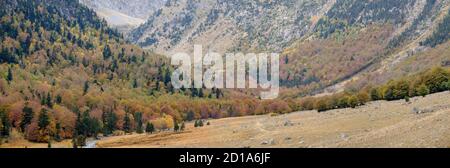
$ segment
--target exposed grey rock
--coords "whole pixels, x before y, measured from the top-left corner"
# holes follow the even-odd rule
[[[266,140],[261,143],[261,145],[275,145],[275,142],[273,138],[272,139]]]
[[[294,125],[291,121],[287,120],[284,122],[284,126],[293,126]]]
[[[442,109],[439,105],[439,107],[433,107],[425,108],[421,109],[416,107],[413,108],[412,112],[416,114],[431,113],[439,110],[443,110]]]
[[[348,135],[344,133],[341,133],[340,136],[340,138],[344,140],[348,140]]]

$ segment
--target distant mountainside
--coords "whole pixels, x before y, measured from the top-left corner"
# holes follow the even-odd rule
[[[219,52],[230,50],[252,49],[257,50],[273,50],[280,51],[292,42],[304,36],[312,28],[315,23],[335,2],[331,0],[297,0],[253,1],[219,0],[170,0],[164,6],[150,17],[146,23],[135,29],[129,34],[128,39],[146,48],[153,49],[158,52],[167,53],[174,51],[186,50],[191,49],[193,44],[202,44],[206,47]]]
[[[205,50],[211,50],[223,53],[230,51],[266,51],[283,53],[281,72],[282,85],[288,87],[298,87],[320,91],[326,88],[331,91],[342,90],[349,83],[356,83],[355,79],[368,79],[357,74],[368,72],[364,76],[374,76],[378,79],[368,80],[375,83],[380,83],[397,76],[392,74],[407,74],[394,69],[411,57],[424,52],[439,50],[440,54],[434,54],[432,62],[416,68],[414,72],[438,65],[449,60],[443,49],[436,49],[439,43],[448,46],[448,20],[443,18],[448,15],[450,0],[444,0],[293,0],[251,1],[225,0],[171,0],[148,19],[146,23],[134,29],[127,35],[127,39],[143,47],[159,53],[170,54],[178,51],[191,52],[194,44],[202,44]],[[360,83],[354,87],[368,85]],[[369,75],[377,71],[377,75]]]
[[[145,22],[150,15],[158,9],[164,5],[166,0],[78,0],[83,4],[96,11],[99,16],[105,19],[108,23],[110,25],[117,28],[122,31],[125,32]]]

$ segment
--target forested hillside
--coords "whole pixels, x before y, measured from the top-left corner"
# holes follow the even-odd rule
[[[22,133],[27,140],[38,142],[58,141],[68,138],[74,138],[75,144],[82,145],[82,139],[102,133],[108,135],[117,132],[142,132],[144,127],[150,124],[157,130],[171,130],[183,122],[197,119],[216,118],[275,112],[291,112],[289,105],[281,100],[262,102],[255,97],[235,92],[230,93],[220,89],[187,89],[175,90],[171,87],[170,78],[172,67],[168,66],[168,61],[165,57],[145,51],[134,45],[126,43],[119,33],[107,27],[105,22],[97,17],[93,11],[73,1],[45,0],[8,0],[1,2],[1,21],[0,94],[1,137],[8,137],[12,131]]]

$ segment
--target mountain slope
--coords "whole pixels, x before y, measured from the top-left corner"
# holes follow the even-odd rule
[[[191,53],[194,44],[202,44],[205,50],[211,50],[221,53],[229,51],[239,51],[244,52],[259,51],[282,52],[281,78],[282,85],[289,88],[300,88],[299,92],[304,93],[319,92],[326,88],[332,92],[345,89],[346,84],[355,80],[368,78],[357,75],[363,72],[383,72],[374,84],[380,84],[393,77],[385,67],[395,67],[406,61],[407,57],[434,49],[435,45],[427,45],[427,40],[443,21],[443,26],[448,25],[448,21],[442,19],[448,12],[450,0],[401,0],[397,1],[383,0],[359,0],[271,1],[238,1],[204,0],[197,1],[189,0],[175,0],[169,2],[148,19],[146,23],[133,30],[128,34],[127,39],[143,47],[160,53],[171,54],[178,51]],[[445,43],[448,39],[445,26],[438,35],[440,43]],[[445,61],[445,57],[421,68],[415,72],[439,65]],[[369,84],[358,84],[359,87]]]
[[[166,57],[148,52],[137,46],[126,42],[119,33],[112,29],[91,10],[76,1],[68,0],[8,0],[0,2],[0,121],[0,138],[1,142],[13,132],[17,132],[28,140],[38,142],[58,141],[69,138],[74,138],[75,145],[82,146],[82,139],[102,133],[106,135],[119,132],[141,132],[144,124],[152,123],[156,130],[172,130],[175,124],[187,121],[202,119],[241,116],[274,112],[285,113],[291,111],[287,103],[279,100],[262,102],[254,95],[217,89],[185,89],[175,90],[171,85],[171,75],[173,70]]]
[[[165,0],[116,0],[112,1],[108,0],[78,0],[83,4],[96,11],[98,15],[106,20],[108,24],[118,29],[122,32],[126,32],[135,27],[145,22],[146,19],[154,12],[158,9],[165,4]]]
[[[334,1],[321,0],[307,1],[288,0],[286,1],[239,1],[217,0],[202,0],[198,1],[190,0],[177,0],[173,1],[169,1],[164,7],[149,18],[145,24],[137,28],[130,33],[128,39],[146,48],[153,49],[158,52],[165,53],[169,53],[175,51],[187,51],[192,48],[193,44],[201,44],[205,47],[220,52],[224,52],[230,50],[271,50],[280,51],[293,41],[305,35],[318,18],[332,5]]]
[[[394,69],[380,71],[380,68],[389,67],[395,67],[401,64],[410,64],[405,59],[411,56],[427,52],[435,49],[422,43],[432,34],[443,21],[443,17],[448,13],[449,1],[425,0],[421,1],[407,0],[395,2],[379,0],[381,1],[338,1],[318,23],[309,39],[299,41],[285,51],[284,58],[290,62],[282,67],[284,83],[288,86],[294,86],[306,83],[311,83],[310,87],[320,92],[324,89],[328,92],[342,91],[346,89],[357,89],[372,84],[377,85],[399,76],[390,74],[406,74]],[[444,52],[431,56],[437,58],[425,66],[420,66],[415,71],[405,72],[409,74],[419,72],[441,64],[449,56]],[[372,74],[379,79],[369,78],[366,73]],[[440,39],[448,42],[448,39]],[[347,83],[359,83],[350,85]]]

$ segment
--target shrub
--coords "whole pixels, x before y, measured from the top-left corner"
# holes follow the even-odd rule
[[[357,96],[353,95],[354,96],[349,97],[347,105],[348,104],[351,108],[355,108],[359,105],[359,101],[357,97]]]
[[[369,95],[367,92],[363,91],[362,91],[357,94],[357,98],[359,102],[359,105],[363,105],[370,100]]]
[[[125,132],[120,130],[115,130],[117,131],[113,131],[112,135],[115,136],[120,136],[125,135]]]
[[[350,106],[348,104],[349,100],[349,96],[342,96],[338,101],[338,107],[341,108],[346,108]]]
[[[382,98],[382,96],[377,88],[372,88],[370,92],[370,96],[371,100],[375,101],[377,100],[381,100]]]
[[[327,106],[327,101],[323,98],[320,99],[316,102],[314,106],[316,110],[317,108],[318,112],[323,112],[329,110],[329,108]]]
[[[430,94],[430,91],[426,85],[423,84],[421,85],[416,89],[416,93],[418,96],[422,96],[424,97],[429,94]]]
[[[394,91],[394,99],[399,100],[399,99],[403,99],[407,96],[409,95],[409,91],[410,85],[408,81],[404,80],[401,80],[397,82],[396,83]]]
[[[450,79],[450,72],[442,68],[438,67],[439,68],[435,68],[425,74],[422,78],[424,82],[425,86],[426,84],[430,91],[430,93],[434,93],[443,91],[447,90],[446,86],[442,84],[448,82]]]

